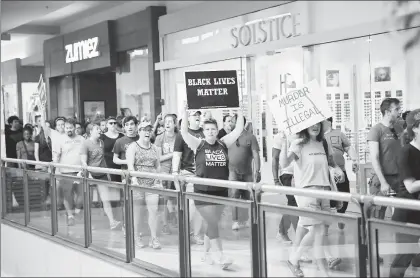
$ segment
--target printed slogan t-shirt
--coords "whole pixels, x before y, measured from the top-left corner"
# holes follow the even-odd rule
[[[226,145],[220,141],[215,142],[215,144],[211,145],[207,141],[203,140],[200,145],[197,149],[195,158],[196,162],[196,174],[198,177],[214,179],[228,180],[229,175],[228,160],[228,153]],[[225,188],[209,186],[205,185],[200,185],[196,184],[195,188],[202,191],[221,191],[225,190]]]
[[[294,165],[294,169],[295,187],[302,188],[310,186],[330,186],[330,176],[327,157],[324,147],[322,142],[314,141],[311,140],[307,143],[302,145],[299,152],[295,153],[298,158]],[[330,146],[328,152],[332,153]]]

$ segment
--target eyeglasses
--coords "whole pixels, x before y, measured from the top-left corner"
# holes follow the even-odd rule
[[[153,130],[150,128],[141,128],[140,131],[150,132]]]

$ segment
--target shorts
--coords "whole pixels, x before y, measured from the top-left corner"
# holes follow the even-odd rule
[[[205,191],[197,189],[193,189],[195,193],[208,195],[220,197],[224,197],[228,198],[229,196],[229,191],[227,188],[225,189],[220,188],[222,189],[215,191]],[[210,201],[204,201],[194,200],[196,208],[197,207],[204,206],[219,205]]]
[[[296,199],[298,207],[310,210],[317,211],[331,212],[330,201],[331,200],[302,196],[296,196]],[[299,226],[311,226],[319,224],[326,224],[322,221],[314,218],[306,217],[299,217]],[[330,191],[332,189],[328,186],[311,186],[304,188],[310,189]]]

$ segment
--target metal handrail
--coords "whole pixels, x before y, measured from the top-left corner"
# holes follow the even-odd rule
[[[370,196],[357,194],[329,191],[322,191],[311,189],[281,186],[269,184],[259,184],[234,181],[203,178],[190,176],[176,175],[161,173],[154,173],[114,169],[98,167],[85,167],[77,165],[71,165],[49,162],[44,162],[28,160],[7,158],[2,158],[0,161],[14,163],[22,163],[59,168],[73,169],[79,171],[85,170],[96,173],[112,174],[116,175],[172,181],[176,182],[181,181],[194,184],[200,184],[209,186],[222,187],[231,189],[254,190],[265,192],[284,194],[326,199],[347,202],[352,202],[356,199],[365,204],[367,198],[372,205],[389,206],[409,209],[420,210],[420,202],[417,200],[411,200],[399,198],[394,198],[375,196]]]
[[[76,177],[58,173],[54,173],[54,168],[74,169],[76,171],[100,173],[119,175],[125,178],[125,183],[120,183],[107,181],[111,186],[123,189],[124,197],[125,219],[131,219],[133,211],[130,201],[133,189],[137,189],[154,194],[160,194],[174,197],[178,199],[180,256],[184,261],[180,263],[180,277],[191,276],[188,264],[188,259],[191,254],[188,250],[189,242],[189,224],[186,217],[189,213],[188,200],[197,198],[196,193],[189,193],[159,188],[150,188],[135,184],[130,185],[129,178],[134,177],[173,181],[177,184],[180,182],[251,191],[252,197],[245,207],[249,207],[252,212],[250,216],[252,221],[251,228],[251,234],[253,238],[251,242],[252,258],[252,277],[258,277],[263,276],[263,256],[258,251],[260,236],[259,227],[265,223],[264,214],[259,214],[260,206],[268,205],[260,201],[260,193],[272,193],[301,196],[357,203],[361,207],[362,219],[365,215],[363,205],[367,208],[372,205],[387,206],[416,210],[420,210],[420,201],[397,198],[381,197],[301,188],[279,186],[270,184],[211,179],[192,176],[176,175],[161,173],[153,173],[94,167],[85,167],[78,165],[67,165],[58,163],[33,161],[20,159],[2,158],[0,162],[20,163],[26,165],[36,165],[47,167],[52,171],[48,173],[52,185],[51,232],[53,236],[57,235],[57,227],[56,188],[55,179],[62,177],[76,179]],[[23,184],[25,220],[25,227],[29,224],[29,217],[30,211],[29,204],[28,175],[32,170],[23,169]],[[134,236],[131,231],[133,224],[127,221],[126,253],[125,257],[127,263],[133,262],[133,246]],[[365,274],[367,254],[363,253],[367,246],[362,236],[357,238],[361,249],[359,264],[360,270],[356,270],[363,278]],[[77,177],[78,180],[83,180],[84,192],[84,206],[89,207],[89,182],[103,183],[99,180],[90,179],[86,174],[82,177]],[[84,245],[87,249],[91,245],[90,216],[90,211],[85,209],[85,241]],[[199,196],[199,198],[211,202],[231,205],[235,205],[235,200],[212,196]],[[5,187],[2,187],[2,217],[5,218]],[[305,211],[305,213],[315,214],[319,217],[332,217],[333,215],[323,212],[318,213]],[[367,224],[362,220],[359,225],[362,232]],[[4,167],[0,177],[5,178],[5,175]],[[292,210],[296,209],[286,208]]]

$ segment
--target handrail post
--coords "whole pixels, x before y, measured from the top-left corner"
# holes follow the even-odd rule
[[[258,208],[258,204],[261,199],[261,187],[257,184],[248,184],[248,190],[250,191],[252,199],[251,208],[250,218],[251,226],[251,247],[252,269],[252,277],[262,277],[262,257],[260,251],[260,237],[266,235],[261,235],[259,231],[259,224],[260,222]]]
[[[4,219],[6,215],[7,209],[7,193],[6,186],[7,188],[6,173],[6,169],[5,164],[2,160],[1,165],[0,171],[1,179],[1,193],[2,195],[1,200],[2,204],[1,206],[2,210],[1,215],[2,219]]]
[[[89,172],[85,169],[82,170],[83,176],[82,183],[84,194],[84,220],[85,242],[85,248],[88,248],[92,242],[91,223],[91,210],[90,212],[91,206],[90,187],[87,179],[89,174]]]
[[[358,249],[359,253],[357,254],[358,256],[359,265],[357,271],[358,271],[357,276],[360,277],[367,277],[367,260],[369,259],[368,252],[366,229],[366,224],[365,217],[363,212],[365,208],[364,209],[364,205],[361,201],[361,197],[359,196],[353,196],[352,201],[358,205],[362,213],[360,214],[362,215],[361,220],[359,218],[358,227],[358,231],[357,242],[359,246]]]
[[[58,192],[56,184],[55,174],[55,170],[54,166],[51,164],[47,167],[49,167],[50,179],[50,193],[51,205],[50,203],[51,211],[51,229],[52,227],[51,234],[52,236],[56,235],[58,231],[57,206],[57,196],[58,196],[57,192]]]
[[[186,207],[185,205],[186,201],[183,188],[180,185],[180,181],[179,176],[175,176],[174,181],[175,184],[179,186],[176,187],[179,188],[178,197],[177,207],[178,213],[178,228],[179,246],[180,266],[179,264],[180,277],[191,277],[190,260],[190,250],[189,246],[190,242],[189,231],[189,226],[185,226],[189,224],[188,215],[189,211],[186,211]]]
[[[124,209],[124,213],[123,217],[125,218],[124,224],[125,222],[126,240],[126,262],[128,263],[132,262],[134,255],[135,257],[134,242],[133,219],[132,192],[130,186],[130,177],[131,179],[130,173],[126,170],[123,177],[125,178],[124,191],[124,204],[123,202]]]
[[[29,197],[28,178],[27,169],[27,165],[24,161],[24,163],[22,163],[23,177],[23,185],[24,205],[24,212],[25,226],[28,226],[30,219],[30,206],[29,201],[30,203]]]
[[[366,247],[366,253],[368,254],[370,274],[370,277],[379,277],[379,262],[378,258],[379,254],[378,245],[378,240],[377,231],[372,231],[371,226],[369,221],[371,210],[374,205],[374,197],[364,195],[360,197],[362,202],[361,209],[362,219],[364,226],[363,232],[365,233],[365,240],[364,244]]]

